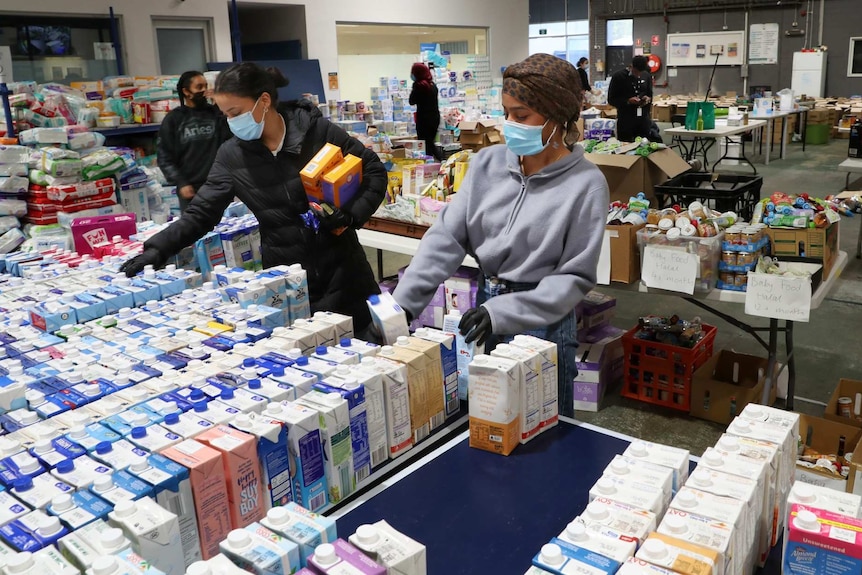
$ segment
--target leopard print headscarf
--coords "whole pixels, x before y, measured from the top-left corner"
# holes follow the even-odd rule
[[[570,62],[545,53],[537,53],[516,64],[511,65],[505,70],[503,78],[503,92],[518,100],[532,110],[561,125],[566,131],[565,143],[570,146],[578,140],[578,132],[575,124],[578,119],[582,105],[582,91],[577,70]]]

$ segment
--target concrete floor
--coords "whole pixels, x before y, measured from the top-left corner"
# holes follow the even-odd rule
[[[855,259],[855,248],[861,217],[841,219],[840,249],[850,255],[849,263],[824,303],[813,312],[809,323],[794,326],[797,374],[795,410],[812,415],[822,415],[823,407],[840,378],[862,379],[862,363],[855,349],[862,319],[862,261]],[[608,391],[600,411],[596,413],[576,412],[577,419],[628,435],[687,448],[697,455],[716,442],[725,426],[690,417],[686,414],[621,398],[618,386]],[[789,193],[807,193],[821,197],[842,191],[846,176],[835,168],[847,155],[847,140],[833,140],[828,145],[808,146],[804,153],[799,143],[789,145],[787,158],[776,161],[777,147],[769,166],[755,160],[758,173],[763,176],[763,197],[778,191]],[[686,319],[700,314],[705,322],[718,327],[716,349],[727,349],[765,357],[765,352],[754,339],[725,322],[701,310],[678,297],[635,293],[600,288],[618,298],[615,325],[626,330],[635,325],[639,316],[651,314],[662,315],[676,314]],[[385,275],[392,275],[409,262],[409,257],[387,252],[384,256]],[[768,325],[768,321],[745,316],[741,305],[717,304],[718,309],[740,319],[748,318],[754,325]],[[719,172],[752,173],[748,166],[732,166],[721,164]],[[374,250],[366,250],[369,260],[376,270],[376,254]],[[862,189],[862,180],[854,186],[851,179],[851,189]]]

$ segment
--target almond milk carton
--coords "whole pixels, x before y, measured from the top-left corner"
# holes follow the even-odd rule
[[[862,572],[862,520],[794,504],[790,509],[790,514],[784,547],[782,571],[785,575],[830,574],[853,574]]]
[[[505,455],[509,455],[519,443],[521,435],[520,406],[521,373],[519,363],[514,359],[484,355],[477,355],[469,367],[469,417],[470,433],[469,446]]]

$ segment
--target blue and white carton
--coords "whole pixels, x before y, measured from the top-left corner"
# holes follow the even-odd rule
[[[99,519],[105,519],[113,506],[106,501],[88,491],[79,491],[74,493],[60,495],[54,498],[47,508],[49,514],[59,517],[61,521],[70,531],[74,531]]]
[[[245,414],[238,414],[230,424],[235,428],[255,436],[258,442],[257,451],[261,464],[261,469],[267,496],[265,501],[267,509],[288,504],[294,500],[291,470],[291,456],[289,450],[287,425],[277,420],[268,418],[265,414],[261,416]]]
[[[301,566],[306,567],[308,558],[313,554],[316,547],[321,544],[334,542],[337,538],[336,521],[307,510],[293,502],[284,506],[270,509],[261,521],[262,525],[297,544],[299,548]]]

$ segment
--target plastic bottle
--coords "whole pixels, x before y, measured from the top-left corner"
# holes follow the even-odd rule
[[[700,109],[698,111],[698,115],[696,123],[696,130],[699,131],[703,131],[704,129],[703,111],[704,110]]]

